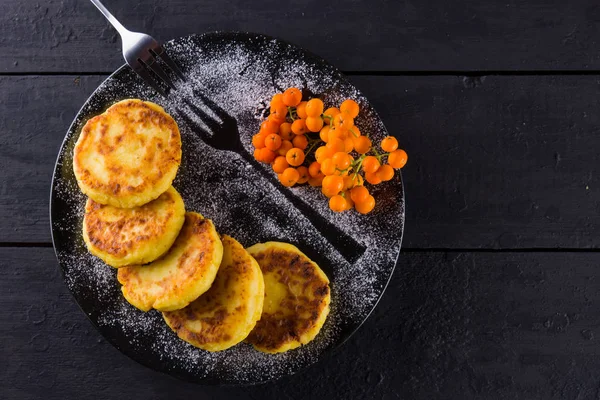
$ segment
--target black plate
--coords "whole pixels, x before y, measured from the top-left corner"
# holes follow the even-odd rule
[[[228,113],[235,120],[246,152],[252,151],[250,140],[264,117],[268,99],[276,92],[291,86],[300,87],[322,98],[327,106],[338,105],[346,98],[357,99],[362,109],[356,123],[363,133],[369,133],[375,143],[387,134],[384,125],[365,97],[334,68],[321,59],[285,42],[261,35],[242,33],[212,33],[173,40],[164,46],[190,79],[166,100],[148,89],[129,67],[121,67],[97,88],[79,112],[66,135],[56,163],[52,185],[50,207],[53,243],[66,283],[82,309],[105,338],[128,356],[149,367],[189,381],[213,384],[254,384],[292,374],[316,361],[346,340],[366,320],[381,296],[393,272],[400,249],[404,223],[404,195],[400,173],[391,181],[372,188],[377,204],[374,212],[366,216],[353,212],[337,214],[330,211],[319,189],[306,186],[282,190],[239,153],[211,148],[199,136],[201,122],[187,109],[183,99],[192,99],[199,108],[207,110],[194,94],[200,91]],[[311,343],[283,354],[271,355],[261,353],[244,343],[219,353],[210,353],[196,348],[180,340],[166,325],[158,312],[143,313],[130,306],[121,295],[115,271],[88,253],[83,242],[81,229],[85,197],[79,190],[72,169],[72,149],[82,127],[89,118],[102,112],[113,103],[126,98],[140,98],[158,103],[174,116],[180,127],[183,145],[183,161],[174,185],[182,195],[188,210],[198,211],[214,221],[219,231],[233,236],[246,246],[269,240],[285,241],[296,245],[319,264],[330,278],[332,293],[331,312],[321,332]],[[339,253],[352,253],[356,249],[340,248],[339,235],[353,238],[362,255],[356,261]],[[305,215],[290,203],[292,195],[309,205],[318,215]],[[269,174],[269,166],[261,166]],[[319,218],[331,225],[319,223]]]

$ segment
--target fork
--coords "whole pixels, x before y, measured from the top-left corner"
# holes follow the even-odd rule
[[[181,117],[190,127],[194,127],[196,132],[200,134],[203,141],[208,145],[218,150],[232,151],[240,155],[258,171],[278,189],[282,195],[296,207],[312,224],[327,241],[351,264],[357,261],[366,250],[365,246],[331,222],[290,191],[283,188],[274,176],[266,171],[263,166],[254,159],[246,150],[242,144],[236,120],[206,96],[198,90],[193,90],[194,98],[199,98],[202,102],[220,121],[211,116],[187,98],[186,103],[191,112],[199,117],[206,126],[210,132],[201,127],[184,112],[178,110]]]
[[[166,97],[166,93],[158,82],[162,82],[175,90],[174,84],[165,71],[158,62],[160,58],[165,65],[177,74],[181,80],[185,81],[185,78],[177,65],[168,55],[164,49],[155,39],[148,35],[143,33],[129,31],[113,16],[99,0],[90,0],[100,11],[119,33],[122,40],[122,51],[126,62],[142,79],[164,97]],[[154,79],[150,71],[154,73],[158,80]]]

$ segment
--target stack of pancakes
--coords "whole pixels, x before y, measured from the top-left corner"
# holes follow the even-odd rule
[[[275,353],[289,350],[311,341],[321,329],[329,311],[330,292],[328,279],[319,267],[293,245],[275,242],[258,244],[246,249],[232,237],[219,235],[212,221],[195,212],[186,212],[182,198],[172,185],[181,161],[181,138],[176,122],[159,105],[135,99],[118,102],[86,123],[75,146],[73,161],[74,172],[82,192],[88,196],[83,224],[83,238],[90,252],[118,270],[117,277],[126,301],[144,312],[153,309],[161,311],[166,322],[180,338],[197,347],[210,351],[224,350],[244,340],[262,352]]]

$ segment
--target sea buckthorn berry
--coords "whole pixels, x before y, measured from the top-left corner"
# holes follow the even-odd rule
[[[330,175],[324,177],[322,185],[323,187],[323,192],[327,197],[331,197],[336,195],[340,193],[343,189],[343,178],[334,175]]]
[[[315,177],[311,177],[308,181],[309,185],[313,187],[320,187],[325,176],[322,174],[318,175],[320,176]]]
[[[374,209],[375,205],[375,200],[373,196],[369,195],[365,201],[361,202],[355,202],[355,208],[358,212],[362,214],[366,214],[370,212]]]
[[[345,150],[345,145],[343,140],[336,138],[334,139],[330,139],[326,145],[325,147],[334,153],[336,152],[340,152]]]
[[[279,156],[285,156],[289,150],[293,148],[294,147],[291,141],[287,140],[283,140],[278,150],[276,151]]]
[[[276,93],[272,98],[270,104],[271,113],[275,108],[276,108],[279,106],[284,106],[285,108],[285,104],[283,102],[283,94],[281,93]]]
[[[319,135],[321,140],[326,143],[328,142],[328,140],[330,128],[328,125],[326,125],[320,130],[320,134]]]
[[[279,156],[274,159],[272,167],[274,171],[275,172],[279,174],[283,173],[283,171],[289,167],[289,163],[287,161],[285,156]]]
[[[308,146],[308,140],[305,135],[297,135],[293,138],[292,143],[295,147],[300,149],[303,150]]]
[[[333,160],[330,158],[326,158],[321,164],[321,172],[326,175],[331,175],[335,174],[336,170],[335,164]]]
[[[301,119],[297,119],[292,123],[291,128],[292,132],[296,135],[303,135],[308,132],[308,130],[306,126],[305,120]]]
[[[382,180],[376,173],[377,172],[365,172],[365,178],[368,183],[375,185],[379,184],[383,181]]]
[[[354,148],[354,142],[352,138],[350,137],[346,137],[344,140],[344,147],[345,145],[344,151],[348,153],[351,152]]]
[[[277,155],[275,152],[267,148],[262,148],[261,150],[260,148],[261,156],[261,161],[267,163],[269,163],[273,162]]]
[[[297,168],[297,170],[299,174],[299,178],[297,182],[297,184],[303,184],[307,182],[309,180],[310,176],[308,170],[308,168],[304,166],[301,166]]]
[[[267,119],[266,130],[266,132],[271,133],[278,133],[279,131],[279,126],[280,126],[282,122],[276,119],[276,117],[271,114]]]
[[[310,116],[305,120],[306,127],[307,127],[309,131],[314,132],[319,132],[323,127],[324,123],[322,118],[319,116],[314,117]]]
[[[356,138],[360,137],[361,136],[361,132],[359,128],[354,125],[348,130],[350,134],[351,137]]]
[[[279,129],[279,133],[284,140],[291,140],[294,136],[294,134],[291,129],[291,123],[287,122],[285,122],[280,125]]]
[[[354,122],[352,118],[348,117],[341,113],[340,113],[333,118],[333,124],[336,128],[337,129],[346,131],[350,129],[350,128],[354,126]]]
[[[379,161],[376,157],[372,156],[367,156],[363,159],[362,166],[363,170],[366,172],[371,173],[375,173],[381,165]]]
[[[286,118],[288,111],[287,107],[282,104],[282,105],[275,107],[277,108],[272,108],[269,117],[273,116],[272,118],[277,121],[283,122],[287,119]]]
[[[315,152],[315,158],[317,162],[321,163],[326,159],[332,157],[335,152],[331,150],[325,146],[320,146]]]
[[[305,155],[302,149],[298,148],[293,148],[287,152],[286,157],[287,162],[292,166],[297,167],[295,166],[299,166],[304,162],[305,156]]]
[[[368,197],[370,194],[367,188],[363,186],[357,186],[353,188],[352,188],[350,192],[350,195],[354,203],[360,203],[366,201]]]
[[[357,117],[359,113],[359,106],[354,100],[348,99],[343,102],[340,106],[340,112],[346,116],[353,119]]]
[[[376,170],[376,175],[383,181],[387,181],[391,180],[394,176],[394,170],[390,165],[386,164],[385,165],[381,165],[377,171]]]
[[[315,117],[319,116],[323,113],[324,107],[323,101],[317,98],[313,98],[307,102],[306,109],[306,113],[308,117]]]
[[[315,177],[319,176],[320,172],[321,164],[316,161],[315,161],[311,163],[308,168],[308,172],[311,177]]]
[[[307,102],[305,101],[301,101],[296,108],[296,113],[298,117],[302,119],[306,119],[308,116],[306,112],[306,110]]]
[[[302,97],[302,94],[300,90],[296,88],[290,88],[286,90],[285,90],[282,98],[283,102],[286,106],[293,107],[297,106],[301,101]]]
[[[403,168],[407,162],[407,153],[403,150],[399,149],[392,152],[388,155],[387,163],[392,167],[396,169]]]
[[[341,112],[340,111],[338,108],[335,107],[331,107],[329,108],[323,112],[323,117],[324,121],[326,124],[330,124],[332,119],[337,115]]]
[[[368,137],[364,136],[360,136],[357,138],[353,139],[354,148],[358,154],[364,154],[370,151],[372,145],[371,141]]]
[[[280,180],[284,186],[289,187],[290,187],[294,185],[298,182],[300,175],[298,171],[294,168],[289,167],[285,169],[281,175],[281,179]]]
[[[254,135],[252,138],[252,142],[253,146],[257,149],[261,149],[261,148],[265,147],[265,140],[267,136],[263,133],[259,133]]]
[[[398,142],[396,138],[392,136],[386,136],[381,142],[381,147],[383,151],[387,152],[391,152],[395,151],[398,147]]]
[[[258,161],[261,161],[261,155],[260,148],[259,150],[258,148],[254,150],[253,155],[254,159]]]
[[[333,155],[332,159],[334,163],[336,168],[340,170],[344,170],[347,169],[352,161],[352,159],[350,155],[344,152],[337,152]]]
[[[329,199],[329,206],[332,211],[337,212],[341,212],[346,210],[347,208],[347,202],[345,198],[343,196],[339,195],[335,195]]]
[[[265,139],[265,147],[269,149],[270,150],[275,151],[281,147],[282,141],[281,137],[277,134],[269,134]]]

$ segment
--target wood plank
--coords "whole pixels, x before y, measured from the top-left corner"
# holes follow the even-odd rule
[[[593,45],[600,40],[600,8],[596,3],[582,0],[571,2],[516,1],[490,2],[466,0],[457,5],[448,1],[416,2],[382,0],[328,1],[309,0],[285,3],[268,0],[258,4],[242,0],[190,2],[186,0],[150,0],[127,2],[107,0],[107,7],[131,29],[147,32],[161,40],[214,30],[229,30],[257,32],[284,38],[324,57],[343,70],[361,71],[528,70],[600,70],[600,55]],[[31,0],[4,0],[0,21],[0,52],[6,56],[0,59],[0,72],[66,72],[112,71],[122,63],[119,38],[89,2],[74,0],[43,2]]]
[[[352,399],[357,398],[463,399],[469,398],[524,399],[584,399],[597,397],[600,369],[600,349],[596,337],[600,331],[600,312],[598,268],[600,253],[403,253],[389,288],[373,315],[354,337],[334,354],[301,374],[267,385],[245,388],[202,387],[177,381],[142,367],[118,352],[97,333],[73,301],[60,275],[51,249],[1,248],[0,255],[0,356],[4,363],[0,371],[0,391],[4,398],[34,398],[57,399],[95,397],[102,398],[189,398],[195,397],[216,399],[237,398],[257,399],[308,398]]]

